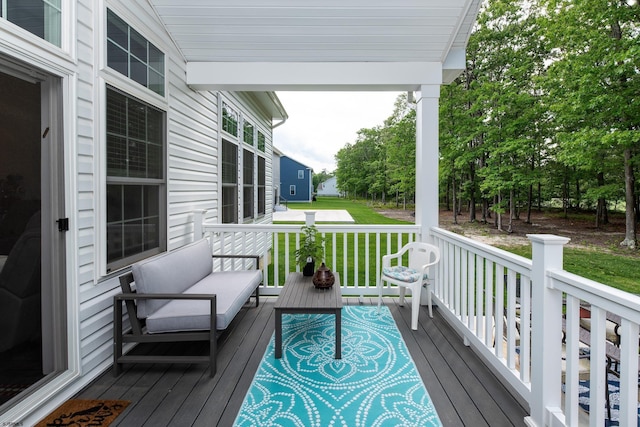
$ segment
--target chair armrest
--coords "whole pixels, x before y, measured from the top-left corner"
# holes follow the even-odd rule
[[[390,266],[392,260],[394,259],[398,259],[402,257],[406,251],[407,250],[404,250],[399,252],[391,254],[384,255],[382,258],[382,263],[383,267],[387,267]]]
[[[150,294],[130,293],[124,294],[114,295],[114,302],[130,300],[147,299],[170,300],[216,300],[216,294],[184,294],[158,293]]]
[[[436,254],[435,260],[424,265],[422,267],[423,272],[426,273],[428,268],[432,266],[437,264],[440,260],[440,253],[438,252],[434,253]]]
[[[222,254],[215,254],[211,256],[213,257],[211,258],[219,258],[240,259],[253,259],[255,262],[255,270],[259,269],[259,264],[260,256],[258,255],[234,255],[228,254],[230,255]]]

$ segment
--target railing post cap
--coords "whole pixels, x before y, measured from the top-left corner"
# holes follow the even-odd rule
[[[527,234],[527,238],[531,241],[537,243],[541,243],[547,245],[563,245],[567,244],[570,240],[570,238],[549,234]]]
[[[305,211],[306,218],[305,223],[308,226],[314,225],[315,221],[315,217],[316,211]]]

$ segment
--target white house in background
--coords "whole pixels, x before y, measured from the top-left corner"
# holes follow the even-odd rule
[[[322,196],[341,196],[341,194],[337,188],[337,177],[332,177],[319,184],[317,190],[317,195]]]
[[[11,360],[34,359],[34,365],[22,377],[12,376],[12,383],[31,385],[11,399],[0,401],[0,424],[32,425],[112,365],[113,296],[119,292],[118,275],[134,261],[193,242],[193,211],[206,211],[205,218],[214,222],[271,223],[273,199],[272,126],[287,119],[287,114],[273,91],[242,91],[195,90],[187,84],[187,60],[149,0],[64,0],[20,2],[0,0],[0,192],[0,246],[5,263],[0,274],[0,336],[3,371],[10,371]],[[25,271],[32,273],[19,284],[16,279]]]

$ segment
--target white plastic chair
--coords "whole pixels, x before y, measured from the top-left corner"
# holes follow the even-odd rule
[[[405,290],[409,287],[412,297],[412,309],[411,326],[413,330],[417,330],[421,290],[424,284],[427,292],[427,299],[430,317],[432,317],[431,289],[428,274],[428,269],[439,262],[440,254],[439,248],[433,245],[421,242],[414,242],[406,244],[399,252],[394,254],[384,255],[382,259],[382,269],[378,286],[378,311],[382,302],[383,281],[399,286],[400,305],[404,305]],[[402,258],[408,251],[408,266],[401,266]],[[392,265],[393,259],[398,260]]]

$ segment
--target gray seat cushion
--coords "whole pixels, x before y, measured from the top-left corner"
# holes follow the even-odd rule
[[[137,292],[142,294],[165,293],[182,293],[211,273],[213,265],[211,250],[207,240],[203,239],[168,252],[139,262],[132,266],[132,271]],[[168,300],[139,300],[137,310],[138,318],[143,319],[147,317],[169,302]]]
[[[217,294],[216,313],[216,330],[225,330],[256,288],[262,281],[262,272],[258,270],[215,272],[206,277],[184,292],[186,294]],[[147,317],[146,323],[148,332],[153,333],[205,330],[210,328],[210,302],[203,300],[172,300]]]

